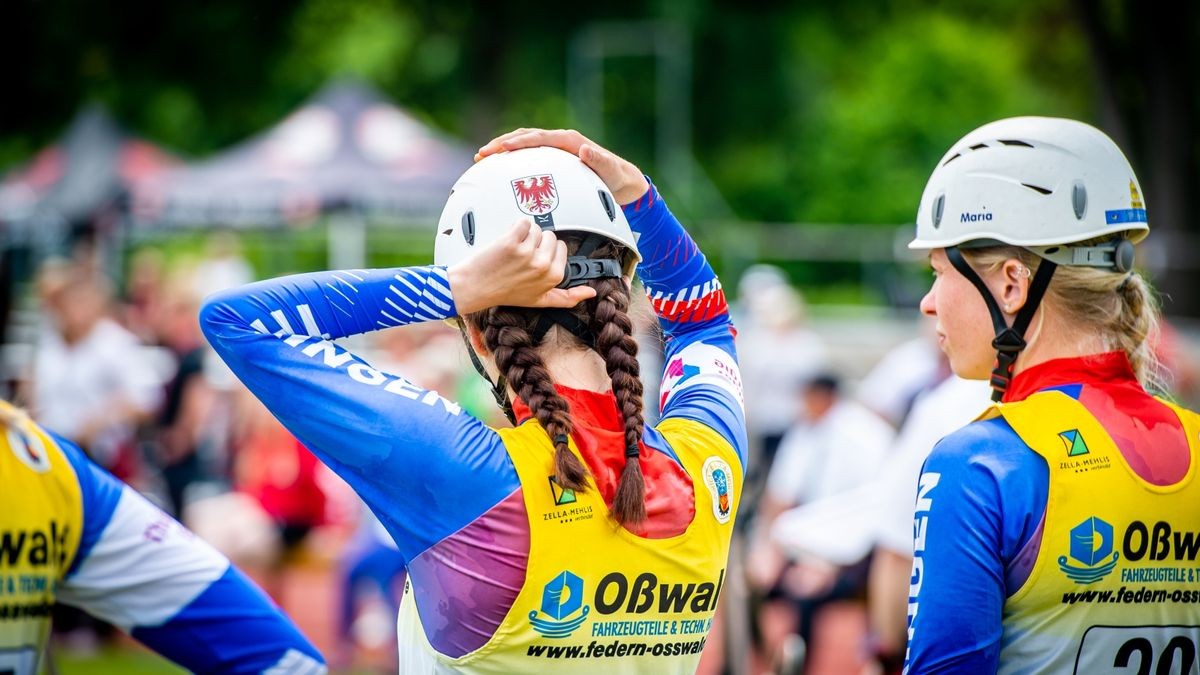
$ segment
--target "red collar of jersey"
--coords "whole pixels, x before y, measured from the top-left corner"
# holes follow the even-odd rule
[[[1015,375],[1003,397],[1004,402],[1020,401],[1041,390],[1051,387],[1070,384],[1099,384],[1104,383],[1137,384],[1137,379],[1125,353],[1121,350],[1079,357],[1054,359],[1030,367]]]
[[[617,486],[625,464],[624,422],[618,413],[614,394],[610,391],[601,393],[555,385],[556,390],[568,401],[574,425],[572,439],[589,469],[606,504],[611,508]],[[646,488],[645,497],[647,520],[640,526],[627,528],[633,533],[650,538],[665,538],[678,535],[687,529],[694,516],[694,498],[691,479],[679,463],[665,453],[647,448],[644,443],[639,442],[641,464]],[[523,400],[515,397],[511,404],[518,424],[523,423],[533,415]]]

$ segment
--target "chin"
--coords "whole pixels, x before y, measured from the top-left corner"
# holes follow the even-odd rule
[[[972,359],[966,359],[947,352],[947,356],[950,364],[951,369],[955,375],[963,379],[970,380],[990,380],[993,363],[992,361],[982,362]]]

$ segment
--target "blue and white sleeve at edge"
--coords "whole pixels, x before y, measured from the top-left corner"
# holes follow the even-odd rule
[[[747,445],[741,376],[734,341],[735,334],[720,281],[695,242],[667,207],[652,183],[649,191],[638,200],[622,208],[638,240],[638,246],[643,258],[637,269],[648,299],[664,332],[666,350],[660,393],[661,419],[679,417],[695,420],[717,431],[733,446],[744,465]]]
[[[201,673],[325,673],[323,657],[269,598],[214,549],[85,457],[82,451],[65,439],[55,437],[77,476],[82,495],[83,527],[79,549],[58,591],[59,599],[113,623],[159,653],[191,671]]]
[[[1046,463],[1023,443],[1001,417],[971,424],[943,439],[928,456],[919,479],[914,519],[914,556],[908,608],[908,649],[906,672],[995,672],[1001,644],[1003,606],[1008,596],[1015,592],[1008,574],[1012,562],[1033,536],[1045,510],[1048,478]]]
[[[210,296],[201,310],[201,325],[210,343],[238,377],[294,435],[354,488],[379,518],[408,560],[482,515],[520,486],[516,474],[499,435],[454,403],[395,374],[381,372],[332,340],[383,328],[451,317],[456,314],[445,267],[430,266],[392,269],[335,271],[295,275],[259,282]]]

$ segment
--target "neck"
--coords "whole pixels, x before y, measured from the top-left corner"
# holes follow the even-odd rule
[[[1055,315],[1039,310],[1027,337],[1028,346],[1023,350],[1014,365],[1013,376],[1032,367],[1051,360],[1066,358],[1073,358],[1110,351],[1110,347],[1104,341],[1102,337],[1093,331],[1082,331],[1063,325]]]
[[[571,388],[597,392],[604,392],[611,389],[611,379],[607,373],[603,359],[595,352],[588,349],[550,349],[543,352],[542,357],[555,383]]]

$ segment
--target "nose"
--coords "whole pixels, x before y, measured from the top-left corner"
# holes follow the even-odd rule
[[[935,300],[936,284],[936,280],[928,292],[924,296],[921,301],[919,307],[921,313],[927,316],[936,316]]]

